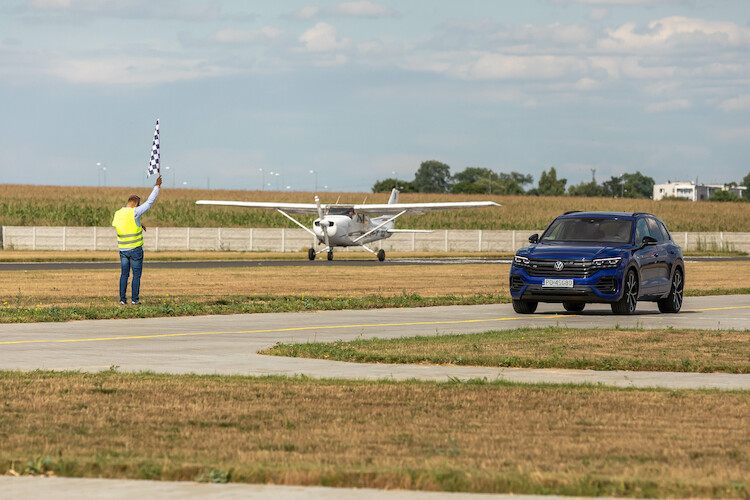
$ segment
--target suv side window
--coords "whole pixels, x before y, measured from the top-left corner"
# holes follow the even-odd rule
[[[665,237],[665,241],[667,241],[671,240],[671,236],[665,225],[660,221],[656,220],[658,226],[661,230]]]
[[[646,218],[642,217],[637,220],[636,226],[635,241],[635,245],[641,245],[644,236],[651,236],[646,219]]]
[[[660,243],[666,241],[665,236],[658,225],[656,220],[650,217],[646,218],[651,236],[657,239]]]

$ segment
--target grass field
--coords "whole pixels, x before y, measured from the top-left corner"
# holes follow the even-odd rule
[[[671,231],[723,231],[750,232],[750,203],[713,202],[655,201],[644,199],[628,199],[431,194],[405,194],[400,197],[401,203],[470,200],[493,200],[504,206],[497,208],[436,212],[418,216],[404,216],[399,221],[399,227],[431,229],[510,229],[529,230],[542,229],[556,216],[567,210],[645,211],[661,216]],[[0,184],[0,225],[108,226],[115,210],[122,206],[131,193],[146,198],[151,188],[115,188],[36,186]],[[167,187],[144,219],[147,225],[170,227],[297,227],[275,211],[251,210],[228,207],[195,207],[194,202],[199,199],[216,199],[250,201],[313,202],[313,194],[309,192],[290,192],[171,189]],[[387,203],[388,193],[320,193],[323,203],[363,203]],[[303,223],[311,223],[313,217],[301,217]]]
[[[365,267],[326,267],[320,278],[312,279],[308,268],[278,267],[194,269],[144,269],[141,290],[142,307],[118,307],[119,270],[6,271],[0,274],[0,322],[59,321],[74,319],[95,319],[316,310],[501,303],[510,301],[507,282],[509,264],[477,264],[443,265],[401,266],[378,271]],[[750,293],[750,266],[733,262],[704,262],[686,264],[686,296]]]
[[[748,338],[749,331],[737,331],[669,329],[652,330],[636,329],[574,329],[549,327],[494,331],[484,333],[389,339],[373,339],[344,342],[279,344],[263,353],[280,356],[314,358],[352,362],[375,363],[458,365],[503,367],[692,372],[750,373],[750,344]]]
[[[601,496],[662,497],[743,497],[749,490],[750,399],[747,392],[632,390],[574,386],[524,386],[476,381],[458,383],[319,381],[301,379],[101,373],[0,372],[0,438],[0,468],[2,472],[65,476],[242,482],[372,488]]]
[[[308,260],[307,250],[299,252],[261,252],[231,251],[170,251],[148,252],[146,259],[148,261],[247,260]],[[0,262],[119,262],[118,251],[47,251],[14,250],[0,250]],[[459,258],[463,257],[493,259],[500,258],[511,258],[514,254],[510,252],[388,252],[388,259],[412,258]],[[364,252],[349,252],[339,255],[336,259],[355,260],[375,260],[371,254]]]

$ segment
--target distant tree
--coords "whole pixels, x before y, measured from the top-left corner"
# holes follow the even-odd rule
[[[631,198],[653,198],[653,189],[655,182],[653,178],[643,175],[638,171],[634,174],[627,173],[623,175],[624,193],[624,197]]]
[[[507,195],[524,193],[524,185],[532,183],[534,178],[530,175],[525,175],[517,172],[505,173],[497,173],[487,168],[473,167],[467,167],[466,169],[454,175],[453,179],[457,182],[450,191],[454,193],[476,193],[503,194]]]
[[[601,196],[616,197],[622,197],[624,194],[624,187],[621,178],[619,177],[612,176],[610,180],[602,183],[603,195]]]
[[[372,190],[374,193],[379,192],[390,192],[394,187],[405,193],[416,192],[412,182],[390,178],[378,181],[373,185]]]
[[[451,179],[450,168],[448,165],[438,161],[430,160],[421,163],[420,167],[416,173],[415,178],[413,182],[414,186],[418,192],[439,193],[444,193],[449,192],[451,185]]]
[[[605,196],[605,189],[594,181],[590,181],[592,182],[586,183],[582,182],[576,186],[572,185],[568,187],[568,193],[570,196],[593,197],[598,197]]]
[[[519,195],[525,193],[524,185],[533,183],[533,176],[529,175],[525,175],[514,171],[509,174],[503,173],[498,174],[496,184],[493,178],[492,193],[510,195]]]
[[[742,180],[741,185],[746,187],[750,188],[750,171]]]
[[[451,189],[451,193],[464,194],[479,194],[487,192],[487,188],[486,183],[483,185],[479,183],[464,180],[457,183],[453,185]]]
[[[717,191],[710,197],[708,201],[731,202],[736,202],[741,201],[740,197],[734,193],[729,191],[725,191],[721,190],[722,191]]]
[[[545,196],[561,196],[565,194],[565,186],[567,182],[567,179],[557,179],[557,175],[555,167],[550,167],[549,174],[547,171],[543,171],[540,178],[537,190],[538,195]]]
[[[483,179],[488,179],[492,175],[496,175],[491,170],[487,168],[477,167],[466,167],[463,171],[459,172],[452,177],[458,183],[464,182],[475,183]]]

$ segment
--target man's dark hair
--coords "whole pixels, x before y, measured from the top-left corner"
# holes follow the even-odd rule
[[[133,195],[128,198],[128,203],[132,202],[136,202],[137,206],[138,205],[140,204],[140,197],[136,195]]]

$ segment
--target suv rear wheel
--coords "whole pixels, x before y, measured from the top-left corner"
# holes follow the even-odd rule
[[[611,304],[611,307],[614,314],[623,315],[629,315],[634,313],[636,308],[638,296],[638,291],[639,285],[637,276],[635,271],[631,269],[627,274],[624,280],[623,287],[624,288],[622,298],[617,302]]]
[[[658,307],[661,313],[676,313],[680,311],[682,305],[683,299],[684,281],[682,272],[679,268],[675,270],[669,295],[665,298],[658,301]]]
[[[517,300],[514,299],[512,302],[513,308],[516,313],[523,314],[530,314],[534,313],[539,303],[535,301]]]
[[[573,312],[579,312],[583,311],[585,307],[585,303],[581,302],[563,302],[563,307],[564,307],[566,311]]]

